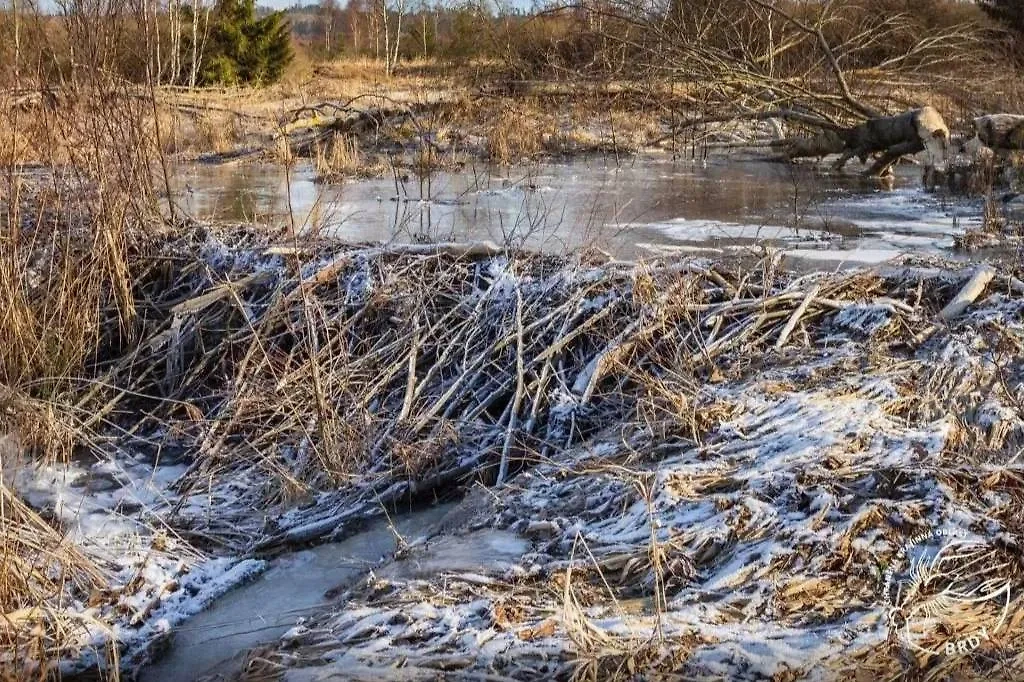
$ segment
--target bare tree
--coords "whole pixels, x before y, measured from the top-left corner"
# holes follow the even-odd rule
[[[398,60],[403,17],[405,12],[405,0],[397,0],[395,9],[390,13],[387,0],[380,0],[381,16],[384,34],[385,64],[385,74],[391,76]],[[389,15],[394,15],[396,19],[393,35],[390,27]]]
[[[421,18],[422,55],[424,60],[426,60],[428,56],[428,35],[427,26],[428,6],[426,0],[421,0],[420,10]]]
[[[381,18],[384,34],[385,64],[385,74],[391,76],[391,65],[390,58],[391,52],[387,0],[380,0]]]
[[[349,2],[348,11],[350,28],[350,32],[352,40],[352,50],[355,54],[359,52],[360,36],[360,17],[362,13],[354,2]]]
[[[14,70],[14,79],[16,87],[20,87],[20,73],[19,69],[20,59],[20,10],[18,0],[12,0],[13,24],[14,36],[13,34],[14,50],[13,68]]]
[[[842,155],[840,165],[851,157],[880,156],[869,170],[882,173],[897,156],[924,150],[940,156],[949,136],[941,116],[906,97],[906,86],[919,77],[923,89],[941,81],[954,68],[961,77],[985,43],[984,32],[969,23],[931,29],[911,11],[879,12],[836,0],[800,4],[778,0],[584,0],[589,21],[578,21],[579,31],[588,37],[578,43],[588,51],[575,56],[577,69],[602,69],[606,78],[620,77],[651,83],[650,98],[672,115],[674,135],[684,130],[696,137],[709,125],[740,120],[788,121],[791,138],[769,143],[782,149],[784,157]],[[665,97],[665,84],[683,83],[684,94]]]
[[[402,23],[405,12],[405,0],[397,0],[396,14],[397,18],[393,44],[393,53],[391,59],[391,65],[387,73],[390,75],[398,61],[400,41],[402,27]]]
[[[197,82],[198,75],[200,54],[199,39],[199,0],[193,0],[192,5],[191,49],[191,60],[189,78],[189,89],[195,89]]]
[[[324,49],[326,54],[331,55],[331,39],[335,31],[335,26],[339,13],[339,8],[337,0],[321,0],[319,11],[320,19],[324,35]]]
[[[168,0],[167,13],[169,36],[169,58],[170,62],[168,80],[172,84],[178,83],[181,73],[181,60],[182,52],[181,48],[182,32],[182,23],[181,0]]]

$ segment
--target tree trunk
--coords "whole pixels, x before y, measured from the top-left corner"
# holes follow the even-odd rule
[[[181,41],[182,37],[181,14],[181,4],[180,0],[171,0],[168,4],[168,17],[170,36],[171,63],[170,68],[169,82],[173,85],[179,84],[180,80],[181,65],[180,61],[181,55]]]
[[[826,130],[812,137],[806,138],[796,138],[785,140],[785,154],[790,159],[817,157],[822,157],[833,154],[842,154],[846,149],[846,144],[839,131]]]
[[[153,74],[154,85],[159,87],[161,83],[161,76],[163,68],[162,57],[162,44],[159,26],[159,4],[157,0],[153,0],[150,4],[150,10],[152,14],[153,32],[153,38],[155,46],[155,68]]]
[[[405,0],[398,0],[397,13],[397,20],[393,44],[393,56],[391,60],[391,67],[389,70],[389,75],[397,64],[399,54],[400,39],[402,26],[402,22],[405,9]]]
[[[189,77],[189,89],[193,90],[196,86],[198,71],[198,32],[199,0],[193,0],[192,9],[192,32],[191,61]]]
[[[381,19],[383,24],[384,36],[385,66],[385,76],[391,76],[391,63],[390,59],[391,53],[389,28],[388,21],[387,0],[381,0]]]
[[[13,19],[14,27],[14,82],[16,88],[20,88],[20,16],[18,0],[12,0]]]

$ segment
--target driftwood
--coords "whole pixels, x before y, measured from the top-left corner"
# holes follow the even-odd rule
[[[955,295],[945,307],[940,310],[937,316],[940,322],[930,324],[916,334],[911,342],[913,346],[919,345],[936,333],[941,327],[941,323],[948,323],[957,318],[984,293],[986,288],[996,275],[996,271],[991,266],[983,265],[976,269],[974,273]],[[1020,292],[1020,290],[1014,288],[1012,281],[1017,278],[1010,277],[1010,288]]]
[[[996,275],[995,270],[987,266],[981,266],[974,274],[951,301],[939,313],[939,318],[944,321],[948,321],[957,317],[982,294],[986,287]]]

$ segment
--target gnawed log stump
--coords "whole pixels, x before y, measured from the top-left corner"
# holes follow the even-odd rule
[[[990,114],[975,118],[973,122],[976,136],[981,143],[990,148],[998,150],[1024,150],[1024,115],[1010,114]]]
[[[926,177],[926,188],[933,191],[941,182],[953,193],[981,194],[994,187],[1005,186],[1012,188],[1019,180],[1021,160],[1024,155],[1024,115],[1010,114],[989,114],[973,119],[974,135],[962,141],[951,158],[945,173],[936,174],[930,178]]]

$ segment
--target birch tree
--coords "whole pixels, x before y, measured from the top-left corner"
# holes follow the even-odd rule
[[[391,76],[398,60],[403,17],[405,13],[405,0],[397,0],[395,9],[389,12],[387,0],[380,0],[381,17],[384,35],[385,69],[386,76]],[[396,17],[394,31],[392,35],[389,18],[392,13]]]

